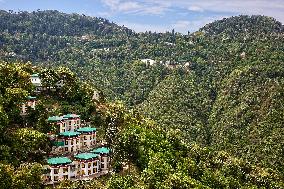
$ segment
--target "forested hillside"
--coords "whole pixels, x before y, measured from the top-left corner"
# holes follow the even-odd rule
[[[112,144],[116,151],[123,154],[117,154],[118,167],[126,158],[134,166],[131,177],[113,177],[107,182],[109,187],[122,184],[130,186],[155,188],[159,186],[163,188],[209,187],[214,188],[267,187],[283,187],[284,111],[283,107],[284,93],[284,26],[273,18],[262,16],[239,16],[223,19],[206,25],[198,31],[185,35],[173,31],[164,33],[138,33],[101,18],[94,18],[82,15],[61,13],[57,11],[15,12],[0,11],[0,59],[9,62],[23,62],[30,61],[39,68],[57,68],[63,65],[76,73],[81,80],[88,82],[102,92],[108,102],[118,100],[125,104],[127,109],[112,112],[112,106],[104,110],[117,119],[117,125],[119,132],[116,143]],[[75,101],[83,115],[87,116],[97,108],[92,106],[85,108],[89,99],[81,99],[82,92],[66,94],[61,111],[67,112],[70,107],[64,105]],[[12,109],[6,109],[4,102],[0,110],[5,113],[0,120],[7,125]],[[11,94],[1,85],[3,98],[5,103],[11,103],[7,97]],[[98,117],[105,127],[110,119],[107,113]],[[144,63],[141,59],[155,59],[155,64]],[[72,86],[72,92],[82,84]],[[154,121],[145,123],[146,117]],[[121,111],[125,117],[118,119],[121,115]],[[132,113],[126,113],[130,108]],[[173,157],[180,157],[177,161]],[[77,183],[64,183],[70,185]],[[129,120],[123,120],[128,116]],[[6,145],[3,149],[9,149]]]

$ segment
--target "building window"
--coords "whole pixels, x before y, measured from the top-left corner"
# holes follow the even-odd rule
[[[88,170],[88,175],[91,175],[91,170]]]
[[[65,147],[65,151],[68,151],[68,147]]]
[[[59,179],[59,177],[58,176],[54,176],[54,181],[58,181]]]
[[[51,181],[51,177],[50,176],[46,176],[46,181],[49,182]]]
[[[68,140],[65,140],[65,145],[68,145]]]
[[[94,167],[97,166],[97,161],[93,162],[93,165]]]
[[[54,169],[54,174],[58,174],[58,169]]]
[[[102,170],[104,168],[104,164],[102,162],[101,166]]]
[[[91,168],[91,163],[89,161],[88,166],[88,168]]]
[[[93,168],[93,173],[96,173],[97,171],[97,169],[95,168]]]
[[[73,145],[73,140],[71,140],[71,145]]]
[[[68,168],[63,168],[63,173],[67,173],[68,172]]]
[[[81,167],[84,168],[85,168],[85,164],[83,162]]]
[[[70,169],[72,170],[70,171],[75,171],[76,169],[75,165],[72,165]]]
[[[84,136],[84,140],[87,140],[87,136]]]

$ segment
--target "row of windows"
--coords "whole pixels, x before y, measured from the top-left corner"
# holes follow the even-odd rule
[[[69,143],[69,141],[67,140],[65,140],[65,145],[68,145]],[[72,139],[70,142],[71,145],[74,145],[74,141]],[[78,139],[77,139],[75,143],[75,144],[79,144],[80,143]],[[96,141],[91,141],[91,144],[95,144]],[[87,142],[84,142],[83,145],[86,146],[87,144]]]
[[[92,164],[94,168],[96,165],[97,167],[97,161],[93,162],[94,163],[90,162],[88,164],[88,168],[91,168]],[[85,168],[85,163],[82,163],[81,166],[81,168]]]
[[[98,172],[97,169],[98,168],[93,168],[93,174]],[[85,175],[85,171],[83,169],[81,172],[82,175]],[[88,169],[88,175],[91,175],[92,174],[90,169],[89,171]]]

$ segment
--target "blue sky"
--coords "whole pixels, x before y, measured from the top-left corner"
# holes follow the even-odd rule
[[[138,32],[145,31],[151,31],[164,32],[174,29],[179,32],[184,33],[195,31],[206,24],[219,19],[236,15],[244,14],[253,15],[253,14],[271,16],[284,23],[284,0],[0,0],[0,9],[19,11],[33,11],[38,9],[43,10],[57,10],[68,13],[77,13],[86,15],[106,18],[120,25],[124,25]]]

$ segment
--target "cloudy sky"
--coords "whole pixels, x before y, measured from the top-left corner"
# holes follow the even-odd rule
[[[271,16],[284,23],[284,0],[0,0],[0,9],[18,11],[49,10],[57,10],[68,13],[76,13],[106,18],[120,25],[124,25],[138,32],[143,31],[154,31],[161,32],[173,30],[183,33],[195,31],[206,24],[222,18],[243,14],[254,15],[252,14]]]

